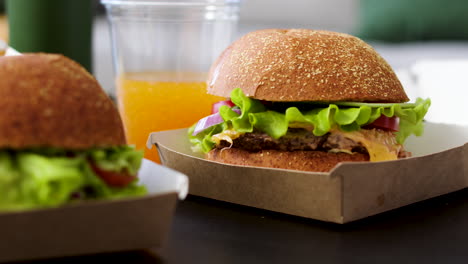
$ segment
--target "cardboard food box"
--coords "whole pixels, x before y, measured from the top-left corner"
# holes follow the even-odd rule
[[[148,140],[149,148],[154,143],[157,147],[163,164],[188,175],[190,182],[190,194],[274,211],[298,216],[342,224],[464,188],[468,186],[468,127],[430,123],[426,123],[424,136],[420,137],[409,137],[405,148],[413,153],[413,157],[396,161],[341,163],[328,173],[320,173],[230,165],[205,160],[202,153],[192,153],[185,129],[152,133]]]
[[[149,194],[142,197],[113,200],[93,201],[56,208],[5,213],[0,213],[1,238],[0,243],[0,262],[86,254],[161,247],[166,240],[175,208],[178,199],[184,199],[188,191],[188,178],[183,174],[156,164],[145,159],[139,172],[139,181],[147,186]]]

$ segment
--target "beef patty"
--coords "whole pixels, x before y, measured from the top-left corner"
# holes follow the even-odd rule
[[[297,151],[312,151],[316,150],[323,151],[329,151],[333,149],[344,149],[353,152],[368,154],[366,149],[361,144],[337,134],[332,134],[328,133],[322,136],[315,136],[312,132],[305,129],[297,128],[290,128],[287,134],[279,139],[275,139],[265,133],[259,132],[246,133],[233,140],[233,145],[226,141],[222,141],[216,148],[222,148],[229,147],[243,149],[252,152],[257,152],[261,150]]]

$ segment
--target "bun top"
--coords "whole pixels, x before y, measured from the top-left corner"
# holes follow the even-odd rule
[[[85,149],[93,147],[104,147],[122,145],[126,144],[123,126],[117,109],[95,79],[85,69],[75,62],[61,55],[43,54],[27,54],[20,56],[0,57],[0,148],[25,148],[48,147],[70,149]]]
[[[390,66],[372,47],[356,37],[340,33],[326,31],[302,29],[283,30],[279,29],[267,29],[249,33],[233,43],[222,53],[211,67],[208,79],[208,93],[219,96],[230,97],[230,91],[240,87],[247,96],[262,100],[273,101],[320,101],[325,102],[336,101],[375,102],[405,102],[409,100],[400,82]]]

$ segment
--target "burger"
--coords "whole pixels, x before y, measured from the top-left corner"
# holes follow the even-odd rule
[[[389,65],[370,45],[352,35],[326,31],[302,29],[267,29],[249,33],[233,43],[219,56],[210,69],[208,80],[208,93],[229,98],[214,105],[212,114],[202,119],[188,130],[194,151],[204,151],[208,160],[238,165],[267,167],[309,171],[327,172],[341,162],[394,160],[408,157],[412,154],[404,150],[403,143],[411,134],[420,135],[423,130],[423,119],[430,105],[429,99],[408,103],[409,99],[395,73]]]
[[[43,54],[27,54],[20,56],[0,57],[0,210],[15,210],[50,207],[92,199],[116,198],[147,193],[145,187],[137,185],[136,175],[142,160],[143,153],[126,144],[122,122],[115,106],[93,77],[77,63],[61,55]]]

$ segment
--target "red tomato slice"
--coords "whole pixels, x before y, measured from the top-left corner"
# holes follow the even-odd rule
[[[117,187],[124,187],[131,183],[132,181],[136,179],[136,176],[133,176],[126,172],[121,172],[107,171],[100,168],[92,162],[90,162],[90,165],[94,172],[103,180],[110,186]]]
[[[391,117],[388,117],[384,115],[381,115],[380,117],[366,127],[374,128],[378,128],[380,129],[389,130],[395,132],[399,131],[399,118],[395,116]]]
[[[221,106],[225,105],[231,107],[235,106],[235,104],[230,100],[226,100],[224,101],[220,101],[212,104],[212,108],[211,113],[212,114],[218,113]]]

